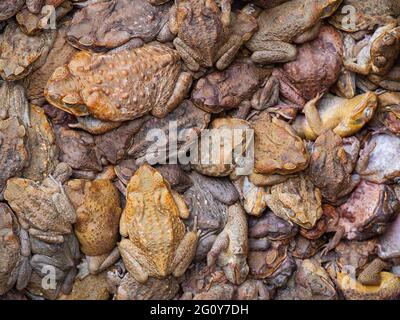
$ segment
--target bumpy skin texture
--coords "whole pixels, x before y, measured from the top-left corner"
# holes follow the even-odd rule
[[[66,15],[73,9],[72,1],[56,0],[46,0],[43,7],[39,8],[39,12],[35,13],[31,12],[28,8],[24,7],[16,15],[16,19],[21,29],[25,34],[30,35],[34,35],[44,31],[42,30],[57,29],[58,27],[57,22]]]
[[[44,89],[48,80],[54,72],[56,68],[60,67],[67,63],[77,51],[72,46],[67,43],[66,38],[66,34],[67,24],[63,24],[57,28],[57,35],[55,39],[54,44],[49,53],[47,57],[46,61],[41,67],[34,71],[26,78],[24,83],[27,89],[27,95],[30,100],[37,100],[41,101],[44,100]]]
[[[400,138],[394,135],[386,134],[377,134],[370,137],[360,152],[360,157],[358,161],[356,169],[362,178],[375,183],[385,183],[395,181],[400,175],[400,163],[392,160],[398,157],[400,150]]]
[[[337,276],[337,283],[339,288],[347,300],[390,300],[397,299],[400,295],[400,278],[392,273],[386,272],[380,272],[381,282],[379,285],[367,286],[362,284],[356,280],[351,278],[348,274],[339,272]]]
[[[65,295],[61,295],[57,300],[109,300],[110,293],[107,288],[108,288],[107,280],[106,275],[106,271],[97,275],[90,275],[82,279],[75,279],[71,294]]]
[[[365,45],[360,51],[357,56],[356,62],[349,61],[345,58],[344,65],[348,70],[365,75],[371,74],[381,76],[386,75],[393,67],[396,61],[400,51],[400,27],[397,27],[397,23],[394,23],[378,28]]]
[[[136,281],[128,272],[121,281],[114,299],[119,300],[167,300],[171,299],[175,297],[179,290],[179,285],[175,277],[171,276],[164,279],[151,278],[144,284]]]
[[[298,115],[292,125],[300,137],[310,140],[314,140],[326,130],[331,129],[337,134],[342,137],[348,137],[358,132],[372,117],[378,105],[378,100],[376,94],[372,92],[368,92],[363,94],[358,95],[351,99],[342,98],[328,94],[319,101],[322,96],[318,96],[307,103],[303,109],[304,115]]]
[[[27,230],[32,235],[51,243],[59,243],[64,241],[64,235],[72,233],[72,224],[76,219],[76,214],[74,209],[63,189],[61,182],[72,173],[70,168],[64,163],[60,163],[57,167],[54,173],[54,177],[48,177],[39,184],[29,179],[15,178],[8,179],[4,195],[5,198],[16,214],[23,228]]]
[[[210,150],[220,148],[220,152],[202,155],[202,142],[198,142],[198,161],[194,161],[191,165],[193,169],[202,174],[217,177],[228,176],[234,171],[239,157],[246,152],[249,143],[246,139],[246,130],[251,129],[250,125],[247,121],[235,118],[215,118],[209,126],[210,131],[202,136],[202,139],[209,139],[208,141],[219,134],[220,139],[224,138],[221,143],[210,142]],[[243,130],[241,136],[235,136],[235,129]],[[219,158],[212,158],[214,154],[219,155]],[[224,146],[226,142],[228,146]],[[238,152],[241,155],[237,156]]]
[[[107,180],[96,180],[92,181],[82,180],[70,180],[66,185],[66,192],[77,212],[77,221],[75,225],[75,233],[80,243],[82,252],[90,256],[96,256],[108,253],[115,247],[117,240],[119,222],[122,209],[120,207],[118,191],[111,181]]]
[[[303,106],[306,102],[310,100],[320,93],[324,93],[337,81],[342,66],[343,44],[340,33],[333,28],[328,26],[323,26],[320,31],[318,37],[314,40],[303,45],[298,48],[298,54],[295,61],[286,63],[281,67],[274,70],[273,75],[277,77],[280,81],[280,87],[281,95],[293,103]]]
[[[324,199],[329,201],[334,202],[348,194],[353,190],[360,181],[359,175],[351,175],[354,167],[354,163],[345,149],[343,144],[343,140],[337,135],[333,131],[329,130],[317,138],[313,147],[310,164],[310,176],[315,186],[319,188]]]
[[[17,279],[18,273],[17,273],[21,257],[20,250],[20,241],[18,235],[19,226],[13,213],[9,207],[5,204],[1,202],[0,207],[0,282],[0,295],[2,295],[14,286]]]
[[[2,143],[0,147],[0,165],[2,169],[0,175],[0,198],[3,199],[3,190],[7,180],[15,175],[23,169],[28,164],[29,158],[27,147],[27,137],[26,130],[17,118],[13,117],[0,121],[0,139]]]
[[[59,160],[68,163],[73,169],[78,170],[96,171],[99,172],[102,168],[100,151],[96,148],[94,138],[89,133],[82,131],[69,129],[55,124],[54,129],[55,131],[57,144],[60,149],[60,153]]]
[[[27,127],[28,143],[29,144],[30,160],[29,165],[22,171],[22,177],[37,181],[41,181],[49,174],[55,170],[58,160],[59,151],[53,129],[46,116],[43,109],[35,105],[31,105],[30,112],[30,121],[31,125]]]
[[[157,6],[153,6],[146,1],[140,0],[113,0],[94,3],[88,5],[75,13],[68,34],[68,40],[75,46],[81,49],[90,50],[97,52],[109,50],[120,46],[132,39],[138,40],[141,42],[149,42],[155,39],[158,34],[167,23],[170,5],[168,4]]]
[[[16,12],[24,5],[25,1],[26,0],[5,0],[0,2],[0,21],[5,20],[15,15]]]
[[[309,156],[303,141],[295,132],[287,122],[276,118],[272,118],[266,110],[259,115],[251,119],[255,137],[254,142],[255,163],[254,168],[255,173],[266,174],[288,174],[300,171],[306,168],[309,162]]]
[[[340,206],[337,210],[340,215],[339,226],[344,229],[344,236],[350,240],[360,240],[367,239],[374,236],[384,234],[389,224],[396,216],[400,207],[400,204],[391,186],[375,184],[363,180],[353,192],[347,202]]]
[[[52,30],[43,32],[35,36],[28,36],[23,33],[15,22],[10,22],[4,32],[0,44],[0,74],[3,79],[10,81],[20,80],[36,69],[43,65],[52,46],[56,35],[56,32]]]
[[[226,110],[239,107],[242,102],[246,100],[250,100],[255,92],[259,90],[262,86],[266,77],[270,75],[271,69],[257,67],[254,63],[246,59],[236,61],[224,71],[215,71],[204,77],[199,80],[194,87],[192,93],[192,101],[200,108],[209,112],[216,113]]]
[[[213,268],[216,264],[222,268],[228,280],[234,284],[240,284],[244,282],[249,272],[249,267],[247,263],[248,245],[248,231],[247,218],[243,209],[239,203],[236,203],[228,208],[228,219],[223,231],[219,234],[207,256],[207,265]]]
[[[218,179],[204,176],[193,171],[189,176],[193,184],[183,195],[185,201],[191,213],[187,223],[188,226],[193,226],[195,222],[195,218],[197,215],[197,225],[201,233],[196,253],[196,261],[205,258],[218,234],[222,230],[226,223],[227,219],[227,205],[235,203],[238,199],[238,194],[231,183],[228,179]]]
[[[400,13],[400,3],[396,0],[365,0],[361,1],[355,0],[344,0],[336,12],[329,20],[336,28],[349,32],[354,32],[362,30],[371,30],[378,24],[383,25],[395,21],[395,19]],[[342,9],[344,6],[353,6],[356,17],[354,26],[346,20],[346,15],[348,15],[348,11]],[[344,20],[347,23],[343,23]]]
[[[184,273],[194,257],[198,240],[198,234],[195,230],[185,233],[185,227],[180,218],[188,218],[189,212],[183,199],[177,194],[172,193],[169,185],[157,171],[145,163],[136,172],[129,182],[127,189],[127,202],[120,221],[120,233],[124,237],[119,244],[119,249],[125,265],[130,274],[139,282],[145,283],[149,277],[164,278],[169,275],[179,277]]]
[[[324,18],[331,15],[341,3],[341,0],[320,0],[316,1],[310,0],[295,0],[287,2],[268,10],[264,10],[258,17],[259,30],[254,35],[246,45],[250,50],[254,52],[252,56],[253,61],[260,63],[277,62],[285,62],[295,60],[298,49],[290,43],[304,43],[316,37],[320,21]]]
[[[267,204],[274,213],[283,219],[294,222],[295,223],[306,229],[312,229],[322,214],[321,199],[321,194],[319,189],[314,187],[309,177],[301,173],[298,177],[291,178],[284,182],[271,187],[267,200]]]
[[[147,120],[138,132],[133,138],[131,145],[128,150],[128,154],[137,159],[145,156],[149,150],[150,146],[153,144],[153,140],[147,138],[151,130],[158,129],[164,132],[165,136],[168,137],[172,122],[176,120],[176,126],[178,137],[178,141],[177,146],[178,150],[188,144],[196,138],[197,138],[199,133],[208,126],[211,117],[208,113],[199,109],[189,100],[184,100],[178,107],[164,118],[160,119],[153,117]],[[168,149],[168,142],[166,146]],[[175,134],[172,131],[171,134]]]
[[[181,71],[181,61],[177,52],[165,45],[157,44],[148,44],[139,48],[104,54],[93,54],[81,51],[74,56],[68,65],[56,69],[45,88],[46,99],[55,106],[77,116],[91,115],[101,120],[108,121],[124,121],[138,118],[151,111],[154,116],[164,117],[181,102],[189,89],[191,84],[191,76],[187,73]]]
[[[216,67],[221,70],[227,67],[233,59],[243,42],[247,41],[255,31],[257,27],[257,22],[252,16],[239,12],[232,20],[231,13],[231,0],[224,0],[220,1],[221,9],[215,0],[184,0],[176,3],[171,11],[170,22],[170,30],[178,36],[174,41],[174,45],[180,53],[188,68],[193,71],[197,71],[202,67],[212,67],[216,62]]]

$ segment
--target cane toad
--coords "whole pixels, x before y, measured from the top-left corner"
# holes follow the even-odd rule
[[[299,136],[310,140],[314,140],[327,129],[332,129],[334,133],[342,137],[347,137],[352,135],[359,131],[372,117],[377,107],[378,102],[377,95],[371,92],[359,95],[351,99],[347,99],[327,94],[321,100],[321,94],[309,101],[305,106],[303,110],[305,115],[298,115],[294,122],[293,127]]]
[[[168,25],[168,13],[171,5],[166,4],[157,6],[153,6],[146,1],[140,0],[112,0],[110,1],[98,1],[90,3],[75,13],[68,31],[68,39],[71,44],[80,49],[98,52],[104,51],[121,46],[129,41],[135,41],[135,46],[139,46],[156,39],[163,42],[168,39],[169,30]]]
[[[181,0],[174,5],[170,13],[170,19],[169,23],[171,32],[177,36],[174,40],[174,44],[188,68],[193,71],[197,71],[202,67],[211,67],[215,64],[217,68],[221,70],[226,68],[232,61],[239,50],[243,43],[250,39],[257,28],[257,23],[255,18],[244,10],[231,15],[231,0]],[[216,3],[219,2],[220,6]]]
[[[91,115],[101,120],[108,121],[124,121],[138,118],[151,111],[154,116],[164,117],[176,107],[186,95],[191,85],[191,74],[181,71],[181,61],[177,52],[165,45],[152,43],[139,48],[103,54],[93,54],[82,51],[77,53],[67,65],[57,68],[49,80],[45,89],[45,97],[52,105],[77,116]]]
[[[76,212],[65,192],[62,183],[66,181],[71,173],[71,168],[64,163],[59,163],[56,168],[55,171],[40,183],[37,183],[29,179],[17,178],[12,178],[8,180],[4,194],[5,198],[17,216],[22,228],[28,231],[30,235],[49,243],[60,243],[64,242],[64,235],[69,235],[72,231],[72,225],[76,220]]]
[[[212,247],[207,256],[207,267],[215,267],[216,264],[223,269],[226,277],[232,284],[240,284],[245,281],[249,272],[249,267],[247,263],[248,245],[248,229],[246,213],[238,202],[228,208],[228,215],[227,222],[222,232],[217,237]]]
[[[343,140],[331,130],[328,130],[317,138],[313,147],[313,150],[311,154],[310,169],[309,170],[311,179],[315,186],[319,188],[324,199],[329,201],[334,202],[348,194],[355,188],[360,181],[360,176],[351,174],[354,168],[354,163],[344,147]]]
[[[22,32],[16,23],[12,21],[10,21],[0,39],[0,74],[3,79],[9,81],[13,81],[21,79],[25,77],[30,73],[44,64],[47,56],[54,42],[56,34],[56,30],[47,30],[35,36],[28,36]]]
[[[293,0],[284,3],[271,9],[264,10],[258,17],[259,30],[254,35],[246,45],[253,53],[252,60],[257,63],[265,64],[291,61],[295,59],[297,54],[296,46],[292,43],[304,43],[313,39],[318,35],[321,20],[332,15],[343,0]]]
[[[185,227],[180,218],[187,218],[189,214],[188,208],[179,194],[172,192],[169,185],[157,171],[145,163],[136,172],[129,182],[127,189],[127,202],[120,221],[120,232],[123,237],[118,246],[126,268],[136,280],[142,283],[146,282],[149,277],[164,278],[169,275],[177,277],[182,275],[192,261],[197,247],[198,233],[195,225],[193,231],[185,232]]]
[[[276,215],[285,220],[293,222],[306,229],[312,229],[323,213],[321,205],[321,193],[319,189],[315,188],[309,177],[304,174],[300,174],[299,176],[289,179],[285,182],[275,185],[270,188],[270,193],[266,195],[267,199],[267,203],[270,208]]]
[[[10,18],[16,14],[24,4],[26,0],[4,0],[0,2],[0,21],[9,19]]]

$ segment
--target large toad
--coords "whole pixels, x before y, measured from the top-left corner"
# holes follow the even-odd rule
[[[252,61],[264,64],[293,61],[298,53],[296,47],[293,43],[301,44],[311,40],[317,36],[321,24],[321,20],[333,14],[343,0],[292,0],[271,9],[264,10],[258,17],[259,30],[254,35],[246,45],[253,52],[252,57]]]
[[[84,50],[89,50],[97,52],[104,51],[120,46],[130,41],[135,41],[135,46],[138,47],[157,38],[158,41],[167,40],[169,32],[168,23],[168,14],[170,5],[166,4],[158,6],[153,6],[146,1],[140,0],[113,0],[111,1],[98,1],[90,3],[74,14],[71,26],[68,32],[68,39],[74,46]]]
[[[189,73],[181,71],[181,61],[177,52],[165,45],[153,43],[142,47],[105,54],[93,54],[82,51],[76,54],[68,64],[55,70],[45,89],[45,97],[52,105],[77,116],[91,115],[103,121],[124,121],[138,118],[151,111],[152,115],[159,117],[164,117],[178,105],[186,95],[191,85],[191,77]]]
[[[255,18],[244,9],[235,14],[231,14],[231,0],[182,0],[176,2],[171,11],[170,16],[170,31],[178,36],[174,39],[174,45],[179,52],[189,69],[193,71],[197,71],[202,67],[211,67],[215,64],[217,68],[221,70],[227,67],[231,63],[242,44],[250,38],[257,29],[257,23]]]
[[[144,163],[136,172],[129,182],[127,189],[127,202],[120,221],[120,233],[124,237],[119,244],[119,249],[127,269],[136,280],[142,283],[146,282],[149,277],[164,278],[171,274],[176,277],[181,276],[192,261],[196,251],[198,236],[195,225],[193,231],[185,232],[185,227],[180,218],[188,218],[189,211],[182,197],[171,190],[169,185],[158,171]]]

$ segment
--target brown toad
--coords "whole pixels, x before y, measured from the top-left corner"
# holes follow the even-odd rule
[[[80,270],[83,277],[87,271],[92,274],[100,272],[115,263],[119,257],[119,253],[116,247],[121,209],[118,191],[111,181],[101,179],[90,181],[81,179],[69,180],[66,186],[66,193],[76,210],[77,219],[74,227],[76,236],[79,241],[81,250],[86,256],[86,262],[80,267],[84,268],[88,266],[88,270]]]
[[[198,240],[198,233],[195,225],[193,231],[185,232],[185,226],[180,219],[189,217],[189,211],[183,199],[179,194],[172,192],[168,183],[164,179],[159,172],[145,163],[136,172],[129,182],[127,189],[127,202],[120,221],[120,232],[123,237],[118,246],[126,268],[137,281],[145,283],[149,277],[164,278],[169,275],[179,277],[184,273],[194,257]]]
[[[275,185],[270,188],[270,194],[266,195],[267,199],[267,203],[271,210],[278,216],[285,220],[293,222],[306,229],[312,229],[321,216],[322,215],[321,198],[321,193],[319,189],[315,188],[309,177],[304,174],[300,174],[299,176],[289,179],[285,182]]]
[[[181,61],[177,52],[165,45],[154,43],[138,48],[103,54],[92,54],[88,52],[78,52],[67,65],[56,69],[46,86],[45,91],[46,99],[55,106],[77,116],[91,115],[101,120],[108,121],[124,121],[138,118],[151,111],[154,116],[164,117],[176,107],[186,95],[191,85],[191,74],[181,71]]]
[[[22,290],[28,283],[31,273],[31,267],[29,262],[30,254],[30,247],[29,238],[26,232],[20,228],[19,224],[12,210],[4,203],[0,203],[0,295],[4,294],[16,284],[17,290]]]
[[[273,105],[277,102],[279,93],[278,86],[278,82],[273,78],[269,78],[272,69],[258,67],[249,59],[238,59],[231,64],[226,70],[220,71],[215,71],[198,80],[192,91],[192,100],[196,106],[208,112],[217,113],[234,108],[237,108],[247,103],[254,109],[261,110]]]
[[[332,131],[330,130],[319,136],[315,142],[311,155],[310,168],[309,170],[311,179],[315,186],[319,188],[324,199],[333,203],[350,193],[357,185],[360,181],[360,176],[351,174],[354,168],[355,164],[354,162],[346,151],[342,138],[341,138]]]
[[[40,181],[54,171],[58,162],[59,149],[56,143],[55,134],[52,127],[45,114],[43,109],[35,105],[30,105],[30,124],[27,128],[28,141],[30,154],[30,160],[29,164],[22,172],[22,177],[36,181]]]
[[[54,42],[56,31],[52,30],[47,31],[35,36],[28,36],[22,32],[16,23],[12,21],[10,21],[0,39],[0,74],[3,79],[9,81],[13,81],[21,79],[25,77],[30,73],[44,64],[47,56]]]
[[[304,142],[296,133],[288,123],[275,117],[271,117],[267,111],[264,111],[251,119],[252,127],[254,130],[254,148],[255,160],[254,169],[255,173],[267,175],[276,174],[288,174],[304,170],[308,166],[309,160],[309,156]]]
[[[202,67],[211,67],[215,64],[217,68],[221,70],[227,67],[232,61],[243,43],[250,39],[257,28],[257,20],[244,10],[231,15],[231,0],[220,0],[218,5],[217,1],[213,0],[181,0],[172,7],[170,15],[170,31],[178,36],[174,39],[174,45],[179,52],[189,69],[193,71],[197,71]]]
[[[253,53],[252,60],[257,63],[265,64],[291,61],[295,59],[298,51],[293,43],[304,43],[315,38],[318,34],[319,28],[321,24],[321,20],[333,14],[343,0],[293,0],[284,3],[271,9],[264,10],[258,17],[259,30],[254,35],[246,45]]]
[[[228,217],[227,222],[222,232],[217,237],[212,247],[207,256],[207,263],[208,267],[214,267],[216,264],[222,268],[228,280],[234,284],[240,284],[244,282],[249,272],[249,267],[247,263],[248,245],[248,233],[247,218],[243,209],[239,203],[236,203],[228,208]]]
[[[303,107],[309,99],[310,100],[320,93],[325,93],[338,79],[342,64],[343,48],[343,44],[340,33],[330,26],[323,26],[320,31],[316,39],[302,45],[298,49],[298,54],[295,61],[286,63],[281,67],[274,69],[273,75],[279,79],[280,85],[280,92],[282,96],[291,102]]]
[[[49,243],[60,243],[64,242],[64,235],[69,235],[72,231],[72,225],[76,220],[76,212],[65,192],[62,183],[66,181],[71,173],[71,168],[63,162],[57,165],[53,174],[46,178],[40,184],[28,179],[18,178],[12,178],[8,180],[4,194],[5,198],[16,214],[21,225],[32,236]]]
[[[156,39],[162,42],[170,40],[168,22],[168,13],[170,8],[169,4],[157,6],[153,6],[146,1],[140,0],[112,0],[110,1],[99,1],[90,3],[75,13],[68,31],[68,39],[71,44],[80,49],[98,52],[104,51],[121,46],[129,41],[134,42],[137,47]]]

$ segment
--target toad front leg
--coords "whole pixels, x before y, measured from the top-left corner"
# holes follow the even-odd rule
[[[311,129],[311,130],[316,136],[317,137],[323,133],[323,124],[318,110],[315,104],[319,101],[323,94],[318,94],[315,98],[309,101],[304,107],[303,112],[305,115],[308,124]]]
[[[251,59],[256,63],[264,64],[281,63],[287,62],[295,60],[297,53],[297,49],[294,45],[287,43],[279,41],[270,41],[263,43],[263,47],[262,50],[258,50],[252,53]]]
[[[201,61],[201,57],[183,41],[178,37],[174,39],[173,43],[176,49],[179,53],[186,66],[192,71],[195,72],[199,71],[200,67],[200,64],[196,61]]]

